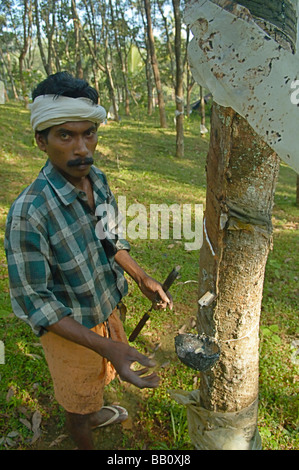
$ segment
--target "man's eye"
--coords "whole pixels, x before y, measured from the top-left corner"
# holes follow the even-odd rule
[[[97,133],[96,132],[95,130],[88,130],[86,134],[88,138],[89,137],[93,136]]]
[[[62,140],[66,140],[70,137],[69,134],[65,133],[61,133],[60,136],[60,137]]]

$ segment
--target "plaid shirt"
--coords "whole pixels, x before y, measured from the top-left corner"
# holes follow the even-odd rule
[[[95,215],[88,205],[86,194],[73,186],[48,161],[35,181],[21,193],[10,209],[6,224],[5,245],[10,283],[10,291],[12,306],[15,314],[30,325],[36,335],[40,336],[45,332],[45,328],[68,315],[86,327],[91,328],[106,320],[121,299],[127,292],[127,284],[122,270],[113,258],[118,249],[130,249],[129,243],[125,240],[117,237],[100,240],[96,233],[99,220],[105,225],[105,218]],[[104,174],[92,165],[89,175],[92,183],[96,208],[110,204],[115,209],[116,219],[118,214],[115,198],[111,192]]]

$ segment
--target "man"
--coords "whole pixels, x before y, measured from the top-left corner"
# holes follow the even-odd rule
[[[73,438],[79,449],[93,449],[92,428],[118,422],[127,418],[127,410],[118,406],[103,406],[103,387],[118,373],[121,378],[140,388],[158,386],[160,378],[154,373],[148,374],[148,368],[154,365],[147,357],[128,345],[118,313],[118,306],[128,289],[123,271],[127,272],[136,282],[144,295],[154,302],[156,308],[172,307],[171,297],[165,294],[160,283],[148,276],[129,254],[129,244],[118,235],[117,226],[111,234],[100,207],[113,207],[118,221],[117,206],[104,174],[93,165],[93,156],[97,143],[97,129],[99,124],[105,120],[106,112],[98,103],[98,96],[95,90],[84,81],[76,79],[67,73],[61,72],[50,76],[34,89],[31,110],[31,121],[38,147],[47,154],[48,160],[35,181],[21,193],[12,206],[7,219],[5,246],[7,256],[12,306],[16,315],[30,325],[36,335],[40,337],[53,380],[56,399],[65,408],[67,425]],[[136,361],[146,368],[135,372],[129,367]]]

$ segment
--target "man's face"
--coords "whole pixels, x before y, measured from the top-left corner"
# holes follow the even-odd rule
[[[92,159],[97,143],[97,125],[89,121],[84,121],[76,122],[72,121],[51,127],[47,139],[41,134],[36,133],[36,140],[39,147],[42,151],[46,152],[53,166],[69,181],[76,186],[83,178],[89,174]]]

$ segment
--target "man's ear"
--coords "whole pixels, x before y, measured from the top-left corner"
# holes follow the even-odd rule
[[[41,151],[46,152],[47,143],[47,139],[46,138],[42,133],[36,132],[35,135],[35,139],[38,146]]]

